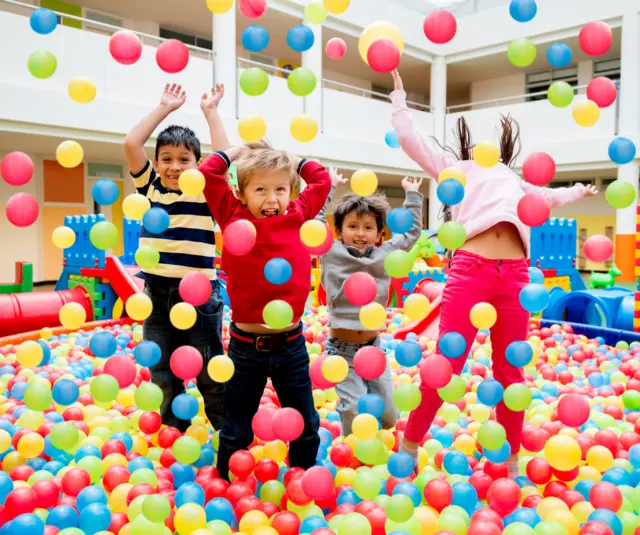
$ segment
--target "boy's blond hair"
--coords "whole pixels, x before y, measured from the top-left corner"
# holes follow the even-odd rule
[[[255,143],[250,143],[246,145],[250,150],[242,153],[236,161],[238,185],[239,192],[243,193],[252,175],[258,172],[272,173],[285,170],[289,173],[291,190],[293,192],[297,184],[299,178],[292,159],[288,153],[274,149],[268,142],[263,140]]]

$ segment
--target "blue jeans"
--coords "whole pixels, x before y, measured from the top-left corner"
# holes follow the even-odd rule
[[[301,413],[305,423],[302,435],[290,444],[289,455],[290,465],[306,469],[315,465],[320,440],[318,435],[319,423],[319,416],[315,408],[312,393],[312,386],[309,374],[309,358],[301,325],[286,334],[285,339],[300,334],[296,338],[282,343],[277,349],[261,350],[257,348],[257,344],[241,340],[231,335],[228,354],[235,366],[235,371],[232,377],[224,386],[224,407],[225,423],[220,434],[217,468],[224,479],[228,478],[229,459],[234,452],[248,448],[253,440],[252,420],[257,411],[267,382],[267,377],[271,377],[272,383],[282,407],[292,407]],[[232,330],[245,338],[254,339],[255,335],[243,331],[232,325]]]
[[[151,380],[162,389],[164,397],[160,412],[164,424],[176,427],[183,433],[189,427],[190,422],[176,417],[172,412],[171,405],[176,396],[185,392],[184,381],[176,377],[170,369],[170,357],[177,348],[184,345],[194,346],[203,356],[203,368],[197,378],[197,386],[203,398],[206,415],[214,429],[220,429],[223,424],[223,386],[210,378],[207,371],[207,364],[213,356],[224,354],[221,336],[222,327],[223,305],[217,281],[212,281],[212,294],[209,300],[203,305],[196,307],[198,313],[195,325],[187,331],[176,329],[171,323],[169,314],[172,307],[182,301],[177,286],[170,286],[146,281],[145,292],[151,299],[153,306],[153,313],[143,324],[143,338],[157,343],[161,350],[161,359],[156,365],[150,368]]]

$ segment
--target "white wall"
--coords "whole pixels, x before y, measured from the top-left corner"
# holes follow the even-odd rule
[[[594,197],[586,197],[572,204],[560,207],[553,208],[552,213],[552,217],[572,217],[576,215],[603,216],[615,216],[616,210],[609,205],[603,191],[600,194]]]
[[[512,75],[473,82],[470,89],[471,102],[477,102],[506,97],[521,95],[525,94],[525,73],[518,73]],[[509,101],[513,103],[523,102],[525,99]]]

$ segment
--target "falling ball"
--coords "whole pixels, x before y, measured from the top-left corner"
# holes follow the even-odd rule
[[[526,225],[532,227],[536,227],[544,224],[549,217],[551,208],[548,201],[542,196],[534,193],[530,193],[523,196],[518,203],[517,208],[517,213],[520,220]]]
[[[72,246],[76,240],[76,236],[74,231],[69,227],[64,226],[60,226],[53,230],[52,237],[52,241],[55,246],[61,249],[65,249]]]
[[[607,186],[606,193],[606,200],[613,208],[622,209],[629,207],[635,202],[637,193],[632,183],[630,182],[618,179]]]
[[[396,132],[394,131],[396,130],[389,130],[385,135],[385,142],[388,147],[394,149],[398,149],[402,146],[401,145]]]
[[[68,94],[74,101],[80,104],[86,104],[92,102],[96,96],[96,86],[91,80],[85,77],[75,77],[68,82]]]
[[[219,383],[224,383],[230,380],[236,370],[232,360],[227,355],[216,355],[207,363],[207,371],[211,379]]]
[[[352,191],[358,195],[364,197],[371,195],[375,192],[378,186],[378,180],[376,174],[369,170],[363,169],[355,172],[351,177],[350,184]]]
[[[290,28],[287,33],[286,40],[289,47],[296,52],[304,52],[312,48],[315,41],[315,37],[313,31],[308,26],[301,24],[302,25],[297,25]]]
[[[30,157],[26,154],[22,152],[11,152],[4,157],[0,165],[0,173],[7,184],[14,186],[22,186],[30,181],[34,172],[34,166]]]
[[[169,316],[171,324],[177,329],[182,330],[187,330],[194,326],[197,320],[197,312],[194,306],[189,303],[183,302],[181,303],[177,303],[171,308]]]
[[[89,234],[90,242],[97,248],[103,250],[107,250],[116,246],[118,242],[118,230],[111,222],[105,221],[95,223],[92,227]]]
[[[448,179],[438,184],[437,193],[438,198],[443,204],[451,206],[459,204],[464,199],[464,188],[458,180]]]
[[[323,4],[326,10],[330,13],[335,15],[339,15],[345,12],[349,7],[351,0],[323,0]]]
[[[210,298],[212,294],[212,284],[208,277],[201,272],[193,271],[183,277],[179,285],[179,294],[183,301],[194,306],[200,306],[205,304]]]
[[[154,309],[150,297],[143,293],[137,293],[130,296],[127,300],[125,305],[125,309],[129,317],[137,321],[143,321],[149,317]]]
[[[556,165],[554,160],[549,154],[542,152],[537,152],[529,155],[524,161],[522,170],[524,178],[530,183],[537,186],[544,186],[551,182],[556,173]]]
[[[529,284],[522,288],[519,297],[520,303],[524,309],[531,313],[538,313],[545,309],[549,303],[550,299],[549,291],[541,284]]]
[[[290,73],[287,79],[287,84],[290,91],[297,96],[304,97],[309,95],[316,89],[317,79],[315,74],[311,69],[304,67],[298,67]]]
[[[170,74],[175,74],[180,72],[187,67],[189,60],[189,51],[185,44],[175,39],[168,39],[159,46],[156,51],[156,61],[161,70]]]
[[[466,185],[466,177],[462,171],[454,167],[449,167],[440,172],[438,176],[438,184],[448,179],[454,179],[460,182],[464,188]]]
[[[300,238],[303,244],[309,247],[317,247],[321,245],[325,242],[327,231],[326,227],[323,222],[316,220],[308,220],[300,228]]]
[[[636,148],[634,142],[628,138],[622,137],[618,137],[611,142],[608,149],[609,158],[617,165],[623,165],[632,162],[636,155]]]
[[[30,17],[30,26],[37,34],[45,35],[49,34],[55,30],[58,24],[58,17],[54,11],[46,8],[39,8],[32,13]]]
[[[338,60],[343,58],[347,50],[347,46],[344,40],[340,38],[337,37],[330,39],[327,43],[325,50],[328,57],[333,60]]]
[[[379,73],[388,73],[396,69],[400,62],[400,51],[393,41],[386,39],[378,39],[369,48],[367,52],[367,61],[372,70]]]
[[[439,243],[447,250],[455,250],[460,248],[465,243],[467,235],[463,225],[455,221],[449,221],[440,226],[437,235]]]
[[[525,23],[530,21],[537,15],[537,6],[535,0],[511,0],[509,8],[509,13],[514,20],[521,23]]]
[[[387,215],[386,223],[393,234],[400,234],[408,232],[413,225],[414,221],[413,215],[410,210],[403,207],[393,208]]]
[[[328,13],[321,0],[313,0],[307,4],[304,10],[304,16],[305,20],[311,24],[321,24],[327,19]]]
[[[282,258],[273,258],[265,264],[264,273],[265,279],[272,284],[277,285],[285,284],[290,278],[292,274],[292,268],[290,263],[286,260]]]
[[[404,302],[404,306],[403,310],[405,315],[412,321],[420,321],[428,315],[431,309],[431,303],[427,297],[419,293],[414,293],[406,298]]]
[[[20,192],[13,195],[9,198],[6,204],[5,211],[8,221],[17,227],[27,227],[31,225],[37,220],[39,213],[39,206],[35,198],[30,194],[24,192]]]
[[[138,193],[127,195],[122,204],[123,212],[126,218],[138,221],[142,220],[145,212],[150,209],[150,202],[147,197]]]
[[[145,270],[154,269],[152,268],[156,267],[160,260],[160,255],[157,249],[147,245],[139,247],[137,250],[134,257],[136,262],[139,267]]]
[[[588,99],[596,103],[601,108],[605,108],[611,106],[615,101],[617,97],[617,88],[615,82],[606,77],[596,77],[588,84],[586,93]]]
[[[522,38],[513,40],[509,43],[507,52],[509,60],[514,66],[524,68],[532,64],[535,60],[537,54],[535,44],[530,39]]]
[[[267,129],[266,123],[262,117],[254,116],[245,116],[238,121],[238,132],[240,136],[245,142],[250,143],[259,141],[266,135]]]
[[[261,17],[265,12],[267,8],[267,0],[240,0],[238,2],[240,11],[244,16],[250,19],[256,19]]]
[[[601,21],[595,21],[586,24],[579,33],[579,43],[582,50],[587,54],[593,56],[599,56],[605,54],[610,48],[613,40],[611,28],[605,23]]]
[[[266,72],[260,68],[253,67],[243,71],[240,76],[239,84],[242,91],[249,96],[260,96],[268,89],[269,83],[269,78]]]
[[[473,150],[473,159],[475,163],[484,168],[490,168],[499,163],[500,157],[500,150],[498,146],[491,142],[483,142],[476,145]]]
[[[233,5],[233,0],[206,0],[206,4],[209,10],[213,13],[217,15],[225,14],[232,9]]]
[[[293,138],[300,142],[310,142],[317,136],[319,129],[318,123],[315,118],[309,115],[300,115],[293,118],[290,124],[290,132]]]
[[[66,168],[74,168],[81,164],[84,156],[83,150],[80,144],[74,141],[68,140],[70,141],[65,141],[59,144],[56,150],[56,159],[60,165]]]
[[[401,33],[398,27],[387,21],[379,21],[370,25],[364,29],[359,38],[358,47],[361,57],[367,64],[367,54],[370,46],[376,41],[380,39],[386,39],[391,40],[402,54],[404,50],[404,41]]]
[[[223,232],[223,251],[238,256],[245,255],[251,251],[255,245],[257,232],[255,227],[249,220],[239,220],[232,223],[225,228]]]
[[[142,225],[146,231],[152,234],[161,234],[170,227],[170,217],[164,208],[154,207],[144,213],[142,220]]]
[[[575,103],[572,113],[575,121],[579,126],[586,127],[594,126],[598,122],[601,113],[600,109],[596,103],[590,100],[586,100]]]
[[[554,68],[561,68],[570,64],[573,57],[571,49],[569,46],[563,43],[553,43],[547,50],[547,60]]]
[[[46,79],[52,76],[55,72],[57,68],[57,60],[54,54],[46,50],[41,50],[34,52],[29,56],[28,63],[28,70],[33,76],[39,79]]]
[[[432,42],[436,44],[444,44],[450,42],[454,37],[457,31],[457,22],[453,14],[445,10],[434,10],[426,16],[423,25],[423,30],[426,37]]]
[[[94,184],[92,188],[92,196],[94,201],[102,205],[112,205],[117,199],[120,192],[117,184],[113,181],[109,179],[101,179]]]
[[[293,310],[290,304],[282,300],[275,300],[268,303],[263,310],[263,319],[266,325],[273,329],[283,329],[292,324],[293,318]]]
[[[611,240],[607,237],[603,235],[595,235],[588,238],[584,243],[583,251],[588,260],[599,263],[606,262],[613,254],[614,246]]]
[[[547,92],[548,101],[555,107],[560,108],[568,107],[573,101],[574,97],[574,88],[566,82],[558,81],[551,84]]]
[[[129,30],[119,30],[110,37],[109,44],[109,50],[111,55],[115,61],[123,65],[131,65],[137,62],[141,57],[143,50],[143,46],[137,34]]]
[[[183,172],[182,172],[179,178],[179,187],[184,195],[197,197],[203,193],[205,185],[205,179],[203,174],[198,169],[189,169]]]
[[[59,312],[59,318],[61,325],[67,329],[76,330],[80,328],[86,321],[86,311],[84,307],[78,303],[70,302],[62,306]]]
[[[241,40],[243,47],[251,52],[260,52],[266,48],[271,40],[268,31],[263,26],[257,25],[249,25],[242,33]]]

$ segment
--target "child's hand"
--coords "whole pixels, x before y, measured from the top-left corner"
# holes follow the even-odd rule
[[[167,108],[170,113],[180,108],[186,102],[186,91],[183,90],[180,84],[173,83],[171,84],[167,83],[166,85],[160,102],[160,106]]]
[[[339,174],[337,168],[331,166],[329,169],[330,176],[332,181],[332,185],[336,187],[342,184],[346,184],[349,180],[345,178],[344,179],[342,174]]]
[[[411,191],[418,192],[422,184],[423,180],[418,178],[410,177],[405,177],[402,181],[402,186],[405,191]]]
[[[598,194],[599,192],[597,188],[593,185],[589,185],[585,187],[584,192],[584,196],[587,197],[594,196]]]
[[[231,162],[235,161],[244,153],[250,150],[247,146],[238,146],[236,147],[229,147],[223,152],[227,155]]]
[[[206,113],[208,111],[216,109],[224,95],[224,84],[218,83],[215,87],[211,89],[211,93],[204,93],[201,100],[201,107],[202,111]]]
[[[402,78],[401,78],[397,69],[396,69],[392,71],[392,74],[394,82],[394,90],[404,90]]]

